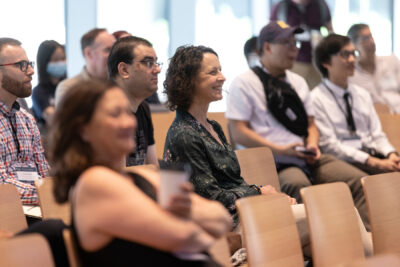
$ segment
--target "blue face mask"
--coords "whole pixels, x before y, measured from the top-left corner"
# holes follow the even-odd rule
[[[50,75],[51,76],[55,78],[60,78],[65,76],[66,74],[66,61],[58,61],[56,62],[49,62],[47,66],[47,71]]]

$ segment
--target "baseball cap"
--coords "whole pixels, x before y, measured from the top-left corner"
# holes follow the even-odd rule
[[[282,21],[271,21],[265,26],[264,26],[260,32],[258,40],[258,49],[262,49],[264,42],[275,42],[283,40],[291,36],[292,34],[296,34],[304,32],[303,28],[297,27],[292,27]]]

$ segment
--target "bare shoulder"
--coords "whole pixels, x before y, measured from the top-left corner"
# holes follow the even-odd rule
[[[117,192],[121,192],[121,188],[126,188],[126,186],[133,185],[124,176],[117,172],[109,168],[102,166],[94,166],[84,171],[81,175],[76,185],[75,189],[79,195],[88,195],[111,194]]]

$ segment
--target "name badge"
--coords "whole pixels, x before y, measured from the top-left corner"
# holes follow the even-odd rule
[[[19,181],[34,181],[39,179],[39,176],[35,167],[26,165],[24,166],[14,166],[14,169],[16,174]]]
[[[362,144],[361,139],[359,136],[351,136],[353,137],[349,137],[342,139],[342,143],[345,145],[350,146],[357,149],[361,149],[362,148]]]

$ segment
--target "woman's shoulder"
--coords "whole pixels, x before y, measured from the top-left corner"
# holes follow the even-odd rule
[[[84,171],[80,176],[76,184],[75,188],[78,192],[82,191],[87,192],[95,192],[99,194],[113,191],[118,190],[118,188],[126,186],[127,181],[121,174],[111,169],[104,166],[93,166]]]

